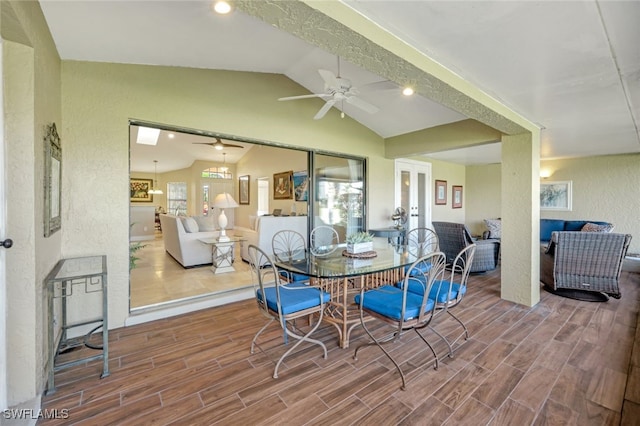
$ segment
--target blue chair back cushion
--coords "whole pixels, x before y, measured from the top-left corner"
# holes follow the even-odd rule
[[[428,273],[432,266],[430,263],[424,262],[422,262],[415,266],[411,271],[411,275],[414,276],[419,276]],[[408,273],[408,272],[412,265],[407,265],[404,270],[405,274]]]
[[[367,310],[397,321],[401,321],[402,307],[403,291],[397,287],[391,286],[382,286],[376,289],[368,291],[364,294],[363,308]],[[418,317],[422,305],[423,297],[414,293],[408,292],[404,320],[404,322]],[[426,312],[433,308],[433,301],[427,300]],[[361,294],[355,295],[355,302],[360,305]]]
[[[301,289],[289,289],[285,287],[280,287],[280,293],[282,309],[282,314],[285,315],[297,312],[320,305],[320,290],[312,287]],[[278,312],[276,289],[275,287],[265,288],[268,309]],[[330,302],[330,296],[327,292],[322,292],[322,298],[324,304]],[[256,293],[258,300],[263,301],[263,295],[261,289],[258,289]],[[303,287],[301,285],[296,287]]]
[[[463,296],[466,294],[467,287],[454,282],[451,286],[451,290],[448,293],[449,286],[449,280],[440,280],[435,282],[434,283],[429,294],[429,299],[435,301],[439,304],[443,304],[449,301],[457,298],[459,294]],[[421,296],[424,294],[425,287],[424,280],[415,280],[411,279],[409,282],[409,286],[408,291]],[[402,281],[398,283],[398,287],[401,288],[404,282]]]

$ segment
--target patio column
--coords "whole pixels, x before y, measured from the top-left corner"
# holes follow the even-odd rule
[[[540,131],[515,135],[503,135],[502,140],[502,196],[501,276],[501,298],[507,300],[528,306],[532,306],[538,303],[540,299],[539,266],[539,232],[540,220],[539,195]]]

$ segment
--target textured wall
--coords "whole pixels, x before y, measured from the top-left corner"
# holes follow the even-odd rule
[[[572,181],[573,191],[573,208],[570,212],[552,211],[541,211],[540,217],[565,219],[606,221],[615,224],[614,232],[629,233],[633,236],[629,250],[632,253],[640,253],[640,178],[640,154],[601,156],[570,159],[541,161],[540,170],[547,169],[553,172],[552,176],[543,181]],[[467,167],[467,187],[471,189],[467,194],[467,224],[474,229],[484,227],[483,218],[500,216],[501,206],[500,198],[495,196],[501,192],[501,165],[496,165]]]
[[[541,169],[548,169],[554,173],[545,181],[572,181],[573,194],[572,211],[568,212],[555,212],[545,211],[541,212],[541,217],[548,218],[598,220],[610,222],[615,225],[614,232],[628,233],[633,236],[629,250],[633,253],[640,253],[640,154],[630,154],[547,161],[541,161]]]
[[[464,166],[436,160],[428,160],[432,165],[432,191],[435,191],[435,180],[443,180],[447,181],[447,205],[435,205],[435,201],[432,201],[432,221],[445,221],[450,222],[465,223],[465,213],[467,209],[468,195],[468,187],[466,184],[466,171]],[[463,185],[463,198],[462,209],[452,209],[452,185]]]
[[[44,239],[44,155],[43,140],[46,125],[55,122],[61,135],[63,154],[63,171],[66,166],[64,162],[65,135],[61,132],[60,79],[60,62],[38,2],[14,2],[2,1],[3,62],[4,114],[6,161],[7,230],[14,241],[14,247],[6,252],[7,312],[7,381],[9,406],[25,402],[32,404],[38,399],[44,386],[47,358],[47,326],[48,314],[43,280],[61,256],[61,231]],[[62,210],[67,207],[63,193]]]

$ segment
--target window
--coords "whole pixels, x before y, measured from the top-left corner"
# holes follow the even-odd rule
[[[205,178],[218,179],[233,179],[233,174],[229,171],[227,167],[212,167],[202,171],[201,177]]]
[[[187,215],[187,186],[186,182],[168,182],[167,185],[167,210],[169,214],[180,215]]]

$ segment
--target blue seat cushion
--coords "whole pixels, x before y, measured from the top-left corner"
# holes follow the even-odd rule
[[[401,321],[402,307],[403,291],[396,287],[387,285],[368,291],[364,293],[363,306],[364,309],[397,321]],[[422,305],[423,297],[411,292],[407,292],[407,299],[404,320],[406,321],[418,317]],[[427,300],[426,311],[433,309],[433,301]],[[361,294],[355,295],[355,302],[360,305]]]
[[[320,293],[322,293],[322,299],[324,304],[330,302],[330,296],[327,292],[322,292],[318,289],[313,287],[304,288],[304,285],[298,284],[296,289],[287,288],[282,286],[280,288],[280,294],[282,310],[282,314],[286,315],[297,312],[320,305]],[[270,287],[265,289],[267,305],[273,311],[278,311],[276,289],[275,287]],[[258,300],[263,301],[263,296],[262,292],[259,288],[256,293]]]
[[[284,270],[278,270],[280,277],[286,280],[290,280],[288,279],[291,278],[293,282],[308,281],[310,280],[309,276],[301,274],[296,273],[292,273]]]

